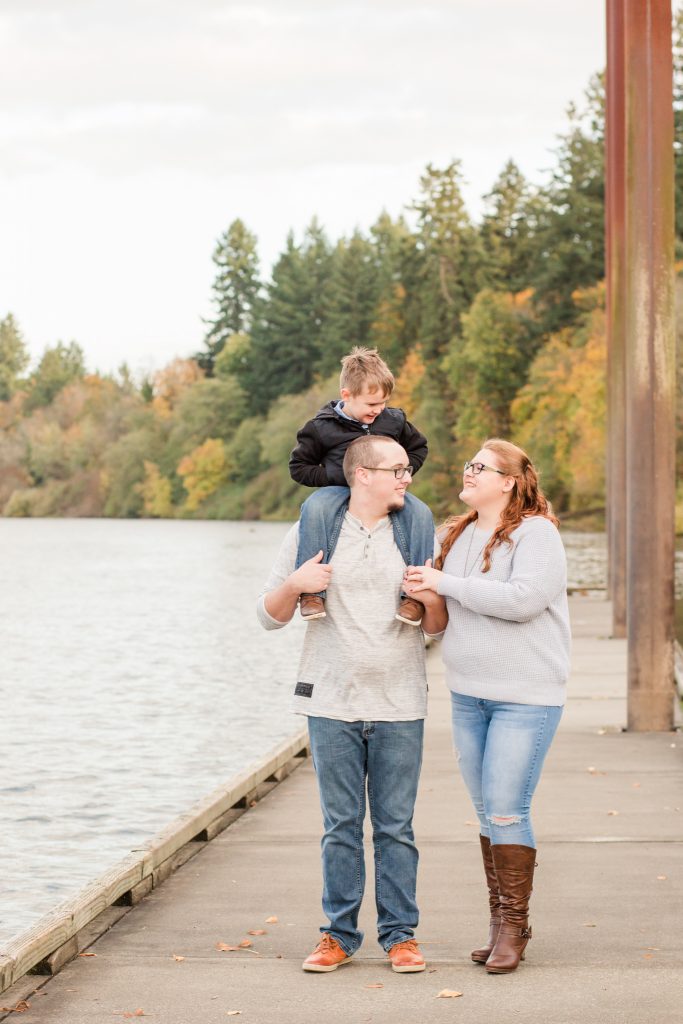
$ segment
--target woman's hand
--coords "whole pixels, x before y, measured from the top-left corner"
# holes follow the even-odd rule
[[[437,592],[438,581],[443,574],[432,566],[432,559],[428,559],[424,566],[408,566],[404,575],[404,589],[407,594],[413,595],[430,591]]]

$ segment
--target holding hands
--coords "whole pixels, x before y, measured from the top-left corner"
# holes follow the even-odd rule
[[[421,595],[420,600],[424,600],[424,595],[428,592],[437,593],[438,580],[442,577],[443,573],[432,566],[432,559],[428,559],[424,566],[408,566],[404,575],[404,588],[406,592],[411,595]]]

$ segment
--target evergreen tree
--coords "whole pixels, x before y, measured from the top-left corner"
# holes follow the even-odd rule
[[[5,401],[12,397],[18,386],[18,382],[21,375],[27,368],[29,361],[29,355],[18,324],[10,312],[0,323],[0,401]]]
[[[387,213],[383,212],[371,229],[370,234],[374,252],[377,297],[375,312],[368,339],[371,346],[376,347],[395,373],[399,372],[409,353],[411,345],[417,334],[418,313],[416,272],[417,268],[417,251],[415,239],[402,216],[395,223]]]
[[[562,138],[558,153],[558,164],[549,187],[543,191],[539,208],[540,223],[536,241],[531,284],[534,289],[534,300],[544,332],[550,332],[574,321],[580,315],[571,295],[578,289],[594,284],[604,276],[604,84],[602,76],[594,76],[587,92],[587,110],[580,114],[573,106],[568,110],[569,129]]]
[[[319,370],[322,375],[326,375],[339,368],[340,359],[356,345],[367,345],[377,303],[377,275],[372,244],[356,230],[349,240],[341,239],[335,250],[325,304],[325,313],[322,330],[322,346]]]
[[[482,260],[478,235],[467,212],[461,190],[462,178],[459,161],[454,161],[441,171],[429,164],[420,182],[421,198],[412,206],[418,213],[417,241],[420,258],[418,274],[420,298],[419,340],[426,363],[438,360],[453,336],[459,333],[461,315],[467,308],[478,290]]]
[[[529,287],[531,261],[533,256],[532,242],[536,221],[530,186],[513,160],[508,160],[490,192],[484,196],[486,208],[480,230],[484,259],[484,274],[488,286],[497,291],[517,292]]]
[[[84,354],[81,347],[73,340],[69,345],[59,342],[55,346],[47,348],[31,378],[31,388],[26,404],[26,410],[31,411],[39,407],[49,405],[60,391],[69,383],[85,375],[85,367]]]
[[[260,288],[256,237],[246,227],[240,219],[236,219],[220,237],[212,257],[218,269],[213,288],[214,302],[217,307],[216,320],[210,321],[210,328],[206,337],[206,350],[196,356],[201,367],[211,374],[215,360],[232,334],[250,331],[254,308]]]
[[[311,283],[305,257],[290,231],[285,249],[276,262],[264,301],[259,304],[248,351],[248,362],[239,378],[251,396],[264,410],[277,396],[299,392],[311,385],[318,354],[316,333],[311,330]]]

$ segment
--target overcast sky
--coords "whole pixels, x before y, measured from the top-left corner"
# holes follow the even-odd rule
[[[462,159],[468,205],[474,217],[505,161],[512,156],[531,180],[542,181],[570,101],[580,101],[591,74],[604,66],[603,0],[573,0],[571,6],[539,0],[351,0],[53,0],[0,0],[0,317],[13,311],[35,356],[55,341],[76,339],[84,348],[89,367],[109,371],[125,360],[140,372],[202,347],[202,316],[211,316],[212,252],[217,236],[238,216],[257,234],[264,276],[293,228],[297,238],[315,214],[333,238],[370,225],[384,207],[395,217],[417,194],[420,173],[428,162],[444,167],[452,158]]]

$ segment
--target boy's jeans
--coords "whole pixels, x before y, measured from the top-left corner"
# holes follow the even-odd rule
[[[562,706],[548,706],[513,703],[483,699],[451,692],[453,733],[460,771],[478,816],[481,834],[489,838],[492,844],[517,844],[535,848],[535,840],[530,818],[531,801],[540,776],[545,757],[556,732],[563,710]]]
[[[329,932],[350,956],[362,943],[363,933],[358,930],[358,916],[365,886],[365,869],[363,845],[363,824],[366,807],[366,783],[372,823],[375,860],[375,883],[379,943],[387,951],[396,943],[412,938],[418,922],[416,891],[418,852],[415,845],[412,821],[421,766],[424,720],[397,722],[367,721],[347,722],[309,715],[308,722],[312,754],[318,782],[324,825],[322,844],[323,890],[323,910],[330,923],[321,927],[321,932]]]
[[[336,546],[350,498],[350,488],[332,485],[317,490],[302,504],[299,529],[299,544],[295,569],[312,558],[322,549],[324,563],[329,562]],[[423,502],[406,492],[404,508],[390,514],[396,542],[406,565],[423,566],[428,558],[433,558],[434,548],[434,523],[431,511]],[[324,598],[327,592],[323,591],[318,595]]]

